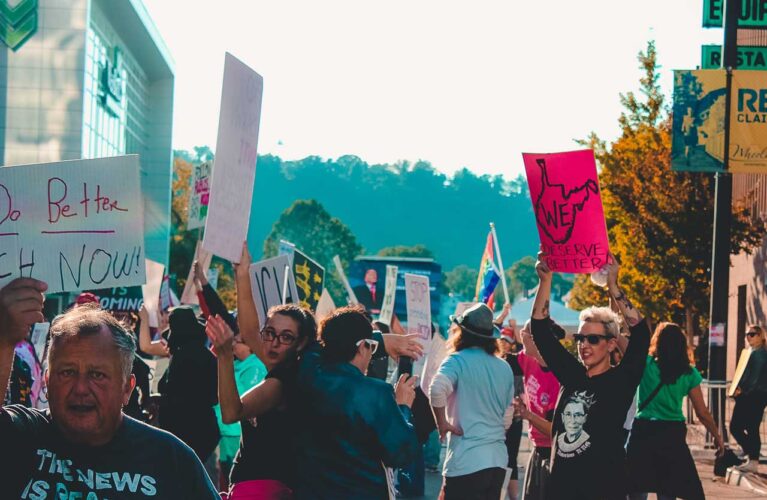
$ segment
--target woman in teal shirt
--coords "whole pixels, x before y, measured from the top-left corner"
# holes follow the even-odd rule
[[[700,386],[702,377],[694,365],[694,358],[680,327],[673,323],[659,323],[653,336],[645,369],[638,391],[638,411],[632,429],[627,451],[632,500],[647,498],[647,492],[657,492],[659,500],[671,498],[705,499],[701,483],[692,457],[686,443],[686,428],[682,405],[685,396],[689,397],[698,418],[714,437],[719,454],[723,452],[724,444],[716,425],[704,402]]]

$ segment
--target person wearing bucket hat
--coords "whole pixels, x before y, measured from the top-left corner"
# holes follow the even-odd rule
[[[162,335],[168,339],[168,346],[171,356],[170,363],[158,386],[161,394],[159,422],[161,428],[173,433],[192,448],[204,464],[210,457],[219,441],[219,430],[213,406],[218,402],[217,391],[217,366],[215,358],[206,346],[207,337],[204,326],[189,306],[181,306],[172,310],[169,317],[169,329]]]
[[[429,388],[429,396],[441,439],[447,437],[447,452],[444,465],[442,493],[445,500],[472,498],[500,498],[509,459],[504,438],[513,416],[514,376],[508,363],[496,356],[497,341],[502,335],[494,323],[493,313],[485,303],[478,303],[459,315],[450,317],[452,324],[449,346],[451,353],[440,366]]]

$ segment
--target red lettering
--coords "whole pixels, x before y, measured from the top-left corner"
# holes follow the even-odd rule
[[[55,223],[59,221],[61,217],[68,217],[77,216],[76,212],[71,213],[71,206],[62,202],[66,199],[67,193],[67,183],[58,177],[53,177],[48,180],[48,203],[49,223]],[[54,201],[52,198],[52,190],[56,189],[57,185],[63,192],[60,197]]]

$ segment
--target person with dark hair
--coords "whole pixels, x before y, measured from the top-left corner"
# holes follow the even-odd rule
[[[131,371],[136,347],[132,335],[106,311],[96,306],[81,306],[58,316],[51,324],[46,376],[50,409],[45,411],[14,405],[0,406],[0,439],[6,456],[0,471],[3,498],[124,498],[213,499],[219,498],[202,465],[191,449],[174,436],[128,417],[122,411],[136,383]],[[0,289],[0,393],[5,392],[15,344],[25,336],[32,323],[43,321],[43,293],[47,287],[41,281],[25,278],[16,280]]]
[[[508,461],[508,455],[505,440],[506,429],[510,426],[513,418],[514,376],[508,363],[496,356],[499,332],[493,321],[493,313],[486,304],[480,303],[471,307],[458,317],[449,317],[454,325],[449,344],[450,355],[442,362],[429,388],[429,397],[441,439],[447,438],[447,452],[443,469],[444,478],[442,492],[445,500],[462,499],[496,499],[501,497]]]
[[[737,467],[741,471],[758,473],[759,458],[761,449],[760,428],[761,423],[767,403],[767,336],[764,329],[758,325],[748,325],[746,337],[751,352],[746,366],[735,393],[735,405],[733,409],[730,425],[730,431],[747,457],[747,462]]]
[[[546,262],[547,255],[539,251],[536,269],[539,279],[539,285],[532,311],[531,330],[534,342],[544,361],[561,384],[559,396],[552,423],[551,473],[546,494],[546,498],[559,500],[624,499],[628,491],[628,480],[626,476],[623,425],[644,371],[650,338],[648,325],[618,286],[619,265],[611,253],[606,264],[608,293],[614,298],[631,331],[631,341],[619,366],[611,366],[611,352],[617,349],[620,330],[618,315],[608,307],[592,307],[581,311],[579,330],[575,336],[579,359],[574,358],[554,335],[556,325],[549,316],[549,304],[553,274]]]
[[[677,498],[692,499],[701,499],[705,498],[696,467],[686,442],[686,428],[682,405],[684,398],[689,397],[697,416],[714,438],[720,455],[724,450],[724,443],[713,418],[706,407],[700,387],[702,377],[695,367],[693,354],[688,346],[686,337],[678,324],[663,322],[658,325],[652,338],[645,369],[638,390],[638,409],[627,448],[627,457],[632,500],[645,500],[648,492],[655,492],[660,500]]]
[[[213,407],[217,402],[216,359],[206,346],[205,326],[200,322],[190,307],[180,306],[171,311],[169,319],[169,328],[166,332],[170,354],[170,364],[157,385],[161,396],[159,407],[159,424],[161,428],[173,433],[192,448],[204,464],[210,459],[216,448],[220,437],[217,421]],[[214,478],[214,464],[208,463],[206,467]]]
[[[374,337],[372,326],[359,307],[341,307],[322,320],[319,329],[321,352],[313,351],[302,361],[296,386],[295,411],[303,420],[294,430],[299,443],[296,499],[387,499],[391,491],[391,478],[385,467],[402,467],[411,462],[416,454],[418,443],[411,419],[410,407],[413,403],[416,378],[401,375],[394,389],[384,381],[365,376],[370,361],[378,349],[384,347]]]

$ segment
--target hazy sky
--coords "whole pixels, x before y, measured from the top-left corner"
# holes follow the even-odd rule
[[[585,137],[591,130],[610,140],[618,134],[619,93],[636,89],[641,74],[635,57],[651,38],[657,42],[664,91],[670,95],[671,70],[699,66],[702,43],[721,43],[722,29],[701,29],[702,0],[579,0],[497,1],[405,0],[372,1],[366,0],[217,0],[143,0],[176,61],[174,148],[186,149],[203,144],[215,147],[223,66],[225,50],[231,52],[265,77],[259,153],[273,153],[290,160],[312,155],[334,158],[352,153],[371,163],[424,159],[448,174],[464,166],[478,172],[513,176],[523,171],[520,152],[551,152],[577,148],[572,139]]]

